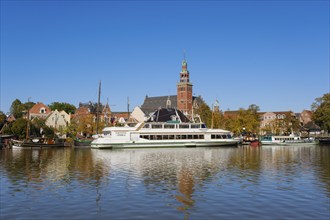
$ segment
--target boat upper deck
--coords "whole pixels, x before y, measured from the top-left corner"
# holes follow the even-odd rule
[[[146,122],[142,123],[136,123],[126,124],[125,126],[121,127],[107,127],[103,129],[104,134],[107,134],[112,131],[117,132],[134,132],[132,131],[141,132],[161,132],[159,133],[166,132],[216,132],[229,133],[231,132],[226,130],[220,129],[208,129],[204,123],[183,123],[163,122]]]

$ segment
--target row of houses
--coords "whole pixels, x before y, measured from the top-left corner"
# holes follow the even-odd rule
[[[145,121],[149,118],[150,114],[156,110],[162,108],[173,108],[181,111],[192,121],[194,121],[196,116],[195,112],[203,101],[200,97],[193,96],[193,85],[190,79],[190,73],[188,69],[187,61],[185,59],[182,61],[181,70],[179,76],[180,81],[176,84],[177,90],[177,95],[159,96],[152,97],[146,96],[142,105],[134,108],[132,112],[112,112],[108,104],[99,106],[95,103],[80,103],[74,114],[69,114],[64,111],[51,111],[47,106],[40,102],[34,105],[29,112],[29,119],[31,120],[36,117],[45,119],[46,125],[59,130],[69,125],[73,120],[79,124],[86,123],[86,118],[88,119],[88,123],[95,123],[97,119],[104,125],[115,125],[118,123],[124,123],[128,121],[140,122]],[[312,120],[312,112],[308,110],[305,110],[300,113],[295,113],[291,111],[267,112],[259,112],[261,123],[260,130],[263,131],[274,129],[274,124],[287,120],[289,118],[294,118],[299,121],[301,127],[316,127]],[[224,111],[223,113],[225,117],[235,117],[239,111]],[[212,105],[214,111],[220,111],[220,104],[217,102]]]
[[[168,96],[156,97],[150,97],[146,96],[142,105],[134,108],[132,112],[112,112],[108,104],[99,106],[98,114],[100,123],[104,126],[112,126],[119,123],[122,124],[128,121],[133,122],[142,122],[148,120],[151,113],[160,108],[177,108],[175,100],[175,97]],[[69,114],[64,111],[52,110],[46,105],[38,101],[28,112],[27,117],[31,120],[37,118],[45,120],[45,124],[49,127],[58,130],[56,131],[63,130],[73,121],[77,123],[87,123],[82,119],[87,117],[90,118],[90,123],[95,123],[96,121],[97,109],[96,104],[90,103],[80,103],[74,114]],[[308,110],[304,110],[300,113],[295,113],[291,111],[261,112],[258,113],[260,117],[260,131],[275,133],[274,123],[283,121],[289,118],[295,119],[303,130],[315,132],[320,131],[319,127],[313,123],[312,116],[312,111]],[[233,118],[238,115],[239,111],[224,111],[223,113],[224,117]],[[200,103],[202,98],[195,98],[195,107],[198,108],[199,101]],[[218,102],[214,105],[218,107],[213,109],[216,111],[220,111]]]

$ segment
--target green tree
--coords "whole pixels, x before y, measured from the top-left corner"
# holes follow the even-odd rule
[[[62,102],[54,102],[50,104],[49,107],[52,111],[56,110],[56,108],[59,112],[60,111],[64,110],[65,112],[69,114],[69,113],[73,114],[75,112],[76,108],[74,105],[68,103]]]
[[[17,119],[22,117],[24,113],[23,114],[24,106],[23,107],[22,103],[19,99],[15,99],[12,103],[11,107],[10,108],[10,113],[14,115],[13,116]]]
[[[249,133],[257,134],[259,133],[260,123],[260,119],[258,114],[259,108],[257,105],[253,104],[251,105],[250,105],[248,109],[240,108],[237,112],[233,113],[229,116],[223,118],[223,126],[224,128],[233,132],[236,134],[241,134],[243,131]]]
[[[223,119],[223,115],[221,111],[214,111],[213,114],[213,122],[214,120],[213,128],[223,128],[224,126]]]
[[[258,134],[260,129],[260,124],[261,122],[260,117],[258,113],[260,110],[259,106],[253,104],[251,105],[250,105],[247,111],[247,115],[248,119],[247,118],[248,123],[249,131],[253,133]]]
[[[212,119],[212,112],[210,108],[201,97],[202,102],[199,106],[197,110],[196,108],[196,112],[201,118],[202,122],[203,122],[208,126],[206,127],[211,127]]]
[[[10,113],[13,114],[16,119],[21,118],[28,113],[26,112],[31,109],[35,103],[28,101],[30,102],[23,103],[18,99],[17,99],[13,101],[11,106],[10,109]]]
[[[48,127],[49,126],[45,126],[44,128],[43,126],[43,133],[46,138],[53,138],[54,136],[54,130],[53,129]]]
[[[300,127],[299,122],[299,121],[296,117],[293,112],[289,112],[291,113],[287,115],[286,116],[283,121],[283,127],[284,125],[283,130],[288,134],[289,134],[293,132],[298,132]]]
[[[2,123],[6,120],[7,116],[6,118],[5,112],[4,114],[1,110],[0,113],[0,123]]]
[[[19,139],[25,139],[26,137],[27,120],[22,118],[19,118],[9,126],[6,128],[5,133],[8,134],[13,134],[17,136],[18,136]]]
[[[316,98],[314,103],[313,103],[311,107],[313,112],[313,116],[312,117],[316,124],[322,128],[323,130],[328,131],[330,130],[330,93],[327,93],[322,96],[323,97]]]

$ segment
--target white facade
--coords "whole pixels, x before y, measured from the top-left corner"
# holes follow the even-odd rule
[[[136,106],[133,110],[131,114],[131,118],[132,118],[137,121],[139,122],[143,122],[147,120],[147,116],[145,114],[141,109],[139,106]]]
[[[261,129],[262,129],[268,126],[272,126],[272,122],[276,119],[276,114],[272,112],[267,112],[263,114],[261,120]]]
[[[59,112],[58,110],[54,110],[56,111],[52,111],[50,115],[47,118],[45,124],[49,127],[57,129],[57,130],[62,129],[66,127],[70,124],[70,120],[71,114],[68,114],[64,111],[63,110]]]

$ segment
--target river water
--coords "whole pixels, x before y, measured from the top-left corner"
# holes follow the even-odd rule
[[[20,149],[1,150],[0,167],[1,184],[0,201],[0,219],[330,219],[330,146],[302,145],[300,146],[283,146],[200,148],[179,148],[107,150],[65,148],[36,150]]]

